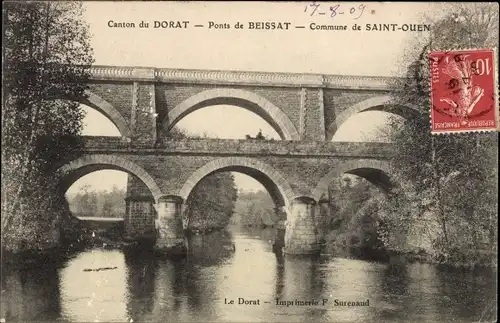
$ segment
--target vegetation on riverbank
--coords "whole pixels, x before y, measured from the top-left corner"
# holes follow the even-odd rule
[[[234,214],[231,220],[231,224],[239,224],[240,226],[247,227],[260,228],[273,227],[278,219],[276,215],[274,203],[268,193],[264,191],[250,192],[240,191],[236,201]]]
[[[391,159],[398,181],[411,185],[400,188],[398,196],[379,201],[379,217],[384,220],[384,225],[379,227],[380,234],[387,249],[408,254],[425,254],[428,261],[459,266],[496,265],[497,260],[498,192],[498,133],[483,134],[475,133],[432,136],[429,129],[430,93],[429,85],[430,69],[427,52],[460,48],[490,48],[498,43],[498,5],[483,3],[456,4],[456,11],[448,12],[439,20],[434,22],[429,43],[415,49],[418,54],[407,68],[407,78],[395,85],[394,101],[404,105],[410,104],[420,110],[421,115],[404,121],[393,119],[384,134],[394,141],[393,155]],[[401,238],[417,234],[420,230],[419,240],[429,237],[429,244],[424,248],[415,247],[411,240]]]
[[[68,200],[72,214],[75,216],[84,217],[103,217],[124,218],[126,205],[125,204],[126,190],[115,186],[111,190],[99,191],[91,190],[91,186],[84,186],[74,195],[68,196]]]
[[[1,203],[2,251],[15,253],[27,250],[37,250],[52,249],[59,244],[61,223],[69,223],[67,203],[58,185],[59,179],[54,169],[58,161],[76,155],[82,123],[83,113],[77,102],[71,99],[83,97],[89,76],[90,66],[93,60],[86,26],[80,22],[82,3],[24,2],[10,2],[3,5],[4,38],[3,77],[4,94],[2,109],[2,196]]]
[[[329,197],[328,210],[322,210],[319,212],[328,212],[327,216],[322,216],[319,225],[323,234],[324,253],[351,255],[359,257],[379,257],[386,252],[378,233],[373,212],[367,212],[365,205],[370,199],[381,194],[374,185],[361,178],[350,175],[345,175],[338,178],[331,183],[329,187]]]
[[[229,222],[234,210],[237,194],[237,190],[235,186],[233,174],[227,172],[212,174],[202,179],[193,190],[187,202],[186,212],[187,220],[187,231],[196,232],[208,232],[225,228]]]

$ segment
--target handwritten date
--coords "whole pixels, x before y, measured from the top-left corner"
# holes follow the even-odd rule
[[[350,15],[355,19],[359,19],[363,14],[365,9],[367,5],[361,4],[354,6],[348,6],[343,4],[327,5],[324,3],[318,3],[315,1],[305,7],[304,12],[309,13],[310,16],[323,15],[328,15],[332,18],[345,14]]]

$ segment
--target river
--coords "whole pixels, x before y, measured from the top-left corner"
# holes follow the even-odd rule
[[[488,271],[465,272],[458,270],[445,270],[429,264],[390,264],[327,256],[311,257],[278,256],[271,251],[272,230],[240,231],[216,232],[203,236],[195,236],[190,241],[190,251],[187,259],[175,260],[153,258],[148,252],[131,252],[97,249],[81,252],[65,262],[21,270],[2,270],[1,316],[7,322],[18,321],[103,322],[193,322],[298,322],[302,321],[319,322],[472,322],[492,320],[492,308],[496,303],[496,273]],[[336,300],[362,302],[367,306],[336,306]],[[103,267],[117,268],[111,270],[83,271]],[[242,299],[258,305],[238,304]]]

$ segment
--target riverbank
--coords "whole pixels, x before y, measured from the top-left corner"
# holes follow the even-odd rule
[[[89,250],[99,249],[102,250],[121,250],[137,248],[146,248],[154,246],[151,241],[132,241],[134,242],[112,240],[105,237],[95,236],[67,245],[62,245],[48,249],[39,249],[25,250],[17,252],[12,252],[2,249],[2,267],[6,267],[23,268],[28,267],[32,268],[37,267],[42,267],[48,264],[58,264],[63,263],[69,260],[79,253]]]
[[[426,263],[448,267],[468,269],[481,268],[498,268],[497,252],[492,250],[477,250],[474,252],[465,253],[458,250],[450,250],[448,254],[434,255],[427,253],[423,251],[419,253],[413,252],[401,253],[409,262],[415,262]]]
[[[471,269],[480,268],[497,268],[497,251],[484,251],[474,254],[470,253],[468,257],[456,250],[451,252],[446,256],[439,257],[426,252],[424,250],[403,252],[378,248],[370,248],[353,245],[345,245],[338,241],[327,241],[323,240],[321,253],[343,258],[373,261],[384,263],[424,263],[453,268]],[[154,246],[152,241],[124,241],[122,235],[107,236],[106,231],[94,231],[83,225],[79,225],[77,229],[73,228],[71,240],[66,239],[61,245],[55,248],[40,250],[27,250],[15,253],[2,250],[2,265],[9,266],[35,266],[49,262],[63,262],[79,252],[90,249],[106,249],[111,250],[115,249],[122,250],[128,248],[146,248]],[[227,228],[208,228],[204,230],[185,230],[185,237],[209,235],[216,232],[223,231]],[[249,231],[262,231],[262,229],[242,226],[238,230]],[[265,237],[270,241],[274,237]],[[266,232],[273,229],[267,227]]]
[[[324,253],[355,259],[383,262],[394,262],[423,263],[456,268],[470,269],[479,268],[497,268],[497,249],[490,250],[482,249],[451,248],[438,250],[437,247],[430,246],[423,248],[408,245],[404,248],[396,246],[399,249],[389,249],[379,238],[378,233],[374,227],[365,223],[365,225],[352,226],[330,231],[324,234],[324,237],[321,241],[322,251]]]
[[[476,269],[481,268],[498,269],[497,252],[484,250],[466,255],[458,251],[452,251],[445,255],[437,256],[429,253],[423,250],[415,251],[400,251],[381,249],[362,248],[355,246],[350,246],[346,247],[325,243],[322,249],[322,253],[338,256],[350,259],[356,259],[388,263],[416,263],[429,264],[458,269]]]
[[[24,251],[13,252],[2,249],[2,268],[38,268],[47,266],[49,264],[58,264],[63,263],[85,249],[84,247],[75,247],[61,246],[48,249],[22,250]]]
[[[61,227],[60,241],[58,245],[46,248],[28,248],[21,250],[7,250],[2,246],[1,254],[2,262],[2,266],[15,267],[25,267],[42,266],[48,263],[61,263],[71,258],[76,254],[83,251],[96,248],[107,249],[121,249],[136,246],[141,242],[130,242],[124,241],[121,234],[109,234],[108,230],[100,230],[92,227],[74,217],[69,217]]]

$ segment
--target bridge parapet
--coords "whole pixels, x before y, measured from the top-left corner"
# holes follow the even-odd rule
[[[114,66],[93,66],[91,69],[91,78],[95,80],[144,81],[174,83],[232,85],[251,85],[267,87],[298,87],[321,88],[350,89],[379,90],[386,91],[391,89],[391,85],[397,78],[389,77],[329,75],[294,73],[283,73],[240,71],[206,70],[182,69],[142,67]]]
[[[367,158],[378,158],[387,159],[393,144],[387,143],[349,142],[299,141],[249,140],[215,139],[197,139],[165,140],[157,142],[150,140],[128,142],[120,137],[86,136],[84,140],[86,152],[100,153],[125,152],[153,152],[163,154],[180,153],[192,154],[231,155],[271,155],[325,157],[329,156]]]

